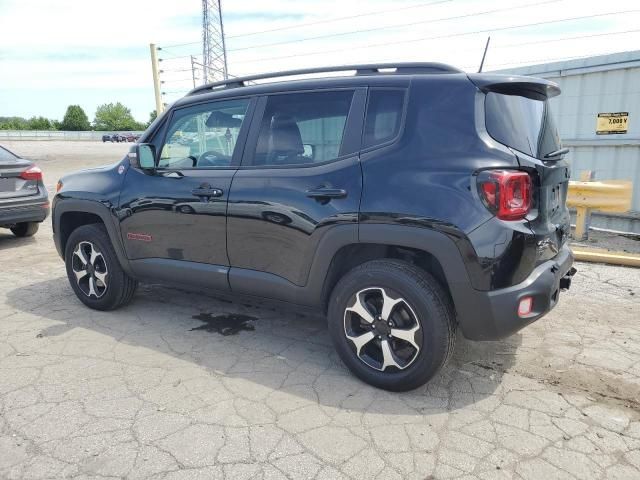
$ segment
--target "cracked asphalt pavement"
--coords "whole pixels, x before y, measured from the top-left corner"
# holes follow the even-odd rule
[[[545,318],[502,342],[473,343],[460,338],[451,362],[429,385],[409,393],[391,393],[371,388],[350,375],[332,349],[323,319],[252,304],[243,304],[154,285],[141,285],[131,305],[113,312],[90,311],[77,300],[68,285],[63,264],[55,252],[48,220],[33,239],[17,239],[0,229],[0,479],[62,478],[199,479],[338,479],[342,478],[417,479],[639,479],[640,471],[640,270],[580,263],[571,291],[562,293],[558,306]],[[61,172],[112,161],[125,151],[125,146],[76,142],[16,142],[7,146],[38,161],[51,187]]]

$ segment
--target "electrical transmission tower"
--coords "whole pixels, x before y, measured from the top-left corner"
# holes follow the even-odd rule
[[[219,80],[224,80],[228,78],[226,51],[221,8],[221,0],[202,0],[203,42],[203,83]]]

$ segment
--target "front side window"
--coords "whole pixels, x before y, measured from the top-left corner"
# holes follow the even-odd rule
[[[516,150],[541,159],[547,154],[559,149],[561,144],[548,100],[538,100],[516,95],[509,95],[493,92],[489,92],[486,96],[485,104],[486,126],[489,133],[495,140]]]
[[[278,166],[289,165],[293,166],[326,162],[339,157],[345,127],[354,91],[335,91],[331,92],[321,92],[286,94],[269,96],[259,133],[253,165],[261,166]]]
[[[226,167],[230,166],[239,133],[245,118],[249,103],[249,99],[239,99],[198,105],[176,110],[172,117],[158,163],[159,167],[180,169],[214,167]]]

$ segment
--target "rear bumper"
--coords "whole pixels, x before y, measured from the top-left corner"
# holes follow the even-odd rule
[[[47,194],[45,193],[28,200],[17,202],[13,202],[7,206],[0,203],[0,227],[5,227],[24,222],[41,222],[46,219],[50,212],[50,207]]]
[[[543,263],[536,268],[532,272],[525,280],[518,284],[510,287],[491,291],[479,291],[471,288],[465,292],[457,292],[456,305],[460,326],[465,337],[472,340],[496,340],[510,335],[544,316],[557,304],[561,289],[567,289],[570,285],[570,277],[576,270],[572,270],[573,254],[566,244],[553,259]],[[533,298],[533,305],[531,313],[522,319],[518,314],[518,306],[521,299],[529,296]]]

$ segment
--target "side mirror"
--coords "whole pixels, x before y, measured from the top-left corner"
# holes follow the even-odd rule
[[[315,145],[309,144],[303,144],[303,148],[304,150],[303,155],[308,158],[313,159],[315,158]]]
[[[144,169],[154,169],[156,166],[155,162],[156,154],[155,146],[151,144],[137,144],[132,146],[128,154],[128,156],[130,163],[133,167]]]

